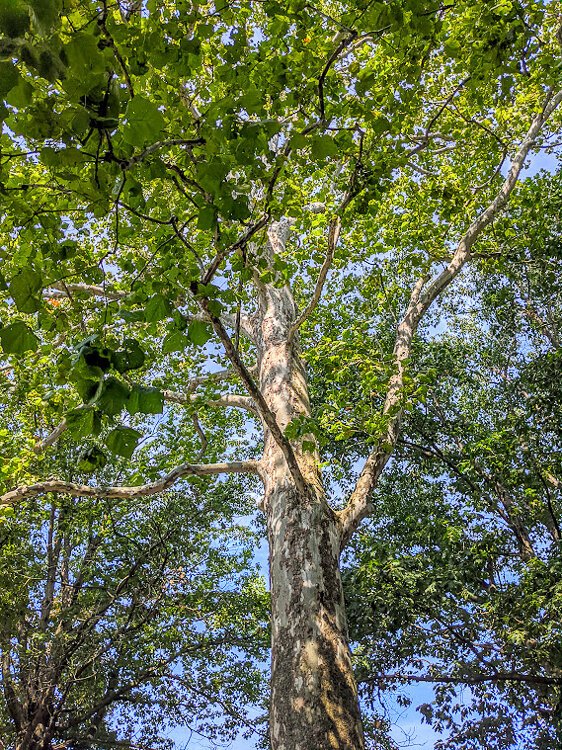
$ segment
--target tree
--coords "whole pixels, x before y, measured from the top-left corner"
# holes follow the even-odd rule
[[[79,483],[44,476],[30,435],[2,502],[6,505],[47,493],[122,500],[155,495],[187,477],[245,473],[261,480],[270,562],[272,656],[270,735],[273,750],[365,747],[349,646],[338,556],[371,512],[373,492],[399,439],[403,417],[424,391],[413,367],[420,327],[430,325],[430,312],[469,262],[505,208],[529,156],[556,133],[560,120],[559,20],[554,8],[539,2],[427,4],[410,1],[343,3],[274,2],[212,3],[149,0],[146,5],[24,1],[2,7],[4,116],[7,129],[2,137],[6,321],[0,333],[3,350],[14,362],[8,380],[49,403],[34,446],[39,456],[67,432],[78,442],[91,441],[85,455],[94,469],[106,450],[131,458],[150,415],[164,412],[162,431],[180,436],[168,454],[155,449],[152,467],[131,463],[129,487]],[[320,452],[333,439],[341,444],[341,460],[331,475]],[[232,452],[243,429],[256,440]],[[369,436],[356,455],[356,425]],[[311,411],[305,364],[317,403]],[[244,418],[223,417],[224,408],[242,410]],[[353,372],[355,391],[342,388]],[[319,307],[325,290],[332,307]],[[353,457],[363,462],[356,478]]]
[[[254,604],[266,597],[253,573],[243,571],[248,563],[248,533],[229,524],[229,537],[222,531],[230,504],[227,492],[205,504],[196,494],[171,492],[151,500],[149,504],[50,497],[44,503],[26,502],[2,526],[0,557],[2,561],[2,621],[0,629],[1,672],[4,703],[0,716],[2,747],[35,750],[53,748],[170,747],[162,732],[165,725],[182,723],[196,733],[227,740],[240,722],[240,708],[259,687],[260,676],[254,665],[256,658],[263,658],[264,606],[260,614]],[[231,542],[237,535],[240,539],[236,550]]]
[[[448,329],[424,342],[417,366],[431,373],[427,397],[410,412],[394,458],[394,466],[379,486],[372,528],[356,542],[354,560],[346,572],[349,613],[353,638],[358,642],[359,678],[367,694],[385,687],[413,682],[434,683],[437,701],[422,710],[438,729],[448,726],[452,732],[438,747],[472,748],[553,747],[560,743],[560,516],[558,481],[560,470],[560,300],[556,276],[560,263],[560,173],[524,181],[514,198],[510,209],[480,252],[486,259],[487,279],[474,276],[448,305]]]

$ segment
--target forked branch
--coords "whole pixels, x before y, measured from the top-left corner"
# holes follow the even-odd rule
[[[210,320],[214,330],[224,346],[225,351],[233,366],[246,388],[255,405],[257,411],[263,422],[269,429],[273,438],[281,450],[286,461],[287,465],[296,485],[300,491],[306,492],[307,488],[292,447],[289,441],[285,436],[278,424],[275,416],[269,407],[261,391],[252,376],[249,370],[243,363],[239,353],[219,318],[210,310],[207,298],[198,296],[198,286],[194,284],[193,292],[198,300],[201,307]]]

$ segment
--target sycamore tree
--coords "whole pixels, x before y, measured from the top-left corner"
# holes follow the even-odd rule
[[[373,509],[374,490],[401,437],[404,418],[426,394],[428,373],[417,367],[427,327],[441,325],[437,307],[459,276],[480,266],[478,248],[493,232],[529,158],[541,148],[556,147],[562,97],[559,18],[556,3],[516,1],[435,3],[414,0],[325,2],[259,0],[255,2],[6,0],[0,4],[2,120],[0,189],[2,193],[2,375],[19,396],[9,419],[16,438],[6,447],[4,508],[51,494],[121,503],[154,496],[190,478],[248,475],[247,493],[258,493],[269,545],[271,620],[270,744],[276,750],[363,748],[365,743],[348,637],[338,558]],[[89,482],[54,474],[48,456],[62,441],[78,450],[92,472]],[[120,481],[109,486],[101,470],[108,453],[125,458]],[[137,459],[136,446],[149,437],[151,462]],[[326,446],[336,443],[340,451],[328,465]],[[357,445],[357,427],[368,437]]]

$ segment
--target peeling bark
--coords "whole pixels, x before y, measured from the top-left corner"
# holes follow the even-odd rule
[[[362,750],[364,743],[355,681],[352,669],[339,564],[341,531],[337,515],[326,502],[317,453],[302,453],[299,440],[292,446],[306,487],[297,486],[278,443],[266,429],[264,454],[259,466],[265,489],[263,507],[267,520],[272,608],[272,686],[270,720],[271,750]],[[304,367],[299,355],[298,340],[291,328],[297,316],[297,311],[289,288],[264,285],[260,287],[260,308],[256,317],[259,381],[260,389],[281,430],[296,418],[309,415],[308,392]],[[280,223],[270,229],[270,253],[286,241],[288,227]]]
[[[270,726],[272,750],[360,750],[364,746],[355,679],[352,672],[341,581],[338,565],[340,536],[335,514],[312,486],[308,495],[302,496],[289,481],[278,481],[267,499],[267,509],[272,607],[272,682]]]

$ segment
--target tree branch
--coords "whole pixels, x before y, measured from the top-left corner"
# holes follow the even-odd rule
[[[499,672],[489,675],[481,674],[463,677],[461,676],[439,675],[385,674],[378,675],[375,677],[358,681],[363,684],[373,684],[386,683],[395,681],[410,682],[437,683],[474,685],[489,682],[514,682],[525,683],[533,685],[541,685],[558,686],[562,685],[562,677],[550,677],[539,675],[527,675],[517,672]]]
[[[186,404],[196,402],[200,402],[204,405],[217,408],[226,407],[240,408],[249,411],[257,416],[258,412],[252,398],[237,394],[224,394],[208,400],[202,400],[202,396],[192,393],[187,393],[164,390],[162,393],[166,401],[182,404]]]
[[[168,390],[162,390],[164,400],[181,404],[185,404],[197,401],[198,397],[192,391],[200,385],[204,384],[211,380],[227,380],[234,374],[234,370],[223,370],[192,378],[188,381],[185,394]],[[218,408],[225,407],[241,408],[258,415],[255,405],[250,397],[234,394],[225,394],[206,401],[207,405]],[[65,418],[45,438],[36,442],[33,449],[36,454],[40,454],[48,448],[55,444],[68,426]],[[76,408],[81,410],[89,407],[83,405]]]
[[[288,337],[290,341],[303,323],[312,313],[318,304],[320,300],[325,282],[330,268],[333,261],[334,254],[339,238],[341,230],[341,220],[339,216],[335,216],[330,223],[328,238],[328,245],[326,255],[320,271],[312,297],[301,314],[297,318],[290,327]]]
[[[75,284],[71,283],[67,284],[63,282],[58,282],[44,290],[43,294],[48,297],[54,298],[61,297],[71,297],[71,293],[78,293],[85,294],[92,297],[102,297],[113,300],[118,300],[126,297],[128,293],[125,291],[110,289],[106,287],[79,283]]]
[[[412,291],[406,312],[398,326],[393,355],[395,370],[390,380],[382,414],[388,417],[388,425],[385,433],[367,459],[346,507],[339,513],[341,528],[341,549],[345,547],[362,520],[369,515],[372,510],[369,497],[390,457],[398,438],[403,412],[402,398],[406,363],[411,353],[412,342],[421,320],[436,298],[440,296],[470,259],[472,248],[484,231],[506,204],[516,184],[527,157],[545,122],[562,101],[562,90],[554,95],[549,93],[541,112],[535,116],[512,161],[509,172],[495,197],[470,225],[460,241],[447,267],[426,286],[427,277],[419,278]]]
[[[198,300],[202,309],[207,315],[217,335],[223,344],[226,353],[247,389],[256,406],[257,411],[283,453],[291,474],[299,490],[305,494],[307,487],[291,445],[281,430],[273,413],[269,407],[263,395],[242,360],[232,341],[219,318],[210,311],[207,299],[198,295],[198,285],[194,282],[192,291]]]
[[[117,499],[130,499],[158,494],[168,489],[185,476],[196,476],[200,477],[225,473],[259,473],[259,465],[256,460],[207,464],[183,464],[175,468],[156,482],[142,485],[127,487],[95,487],[54,479],[23,486],[11,490],[0,497],[0,506],[9,506],[21,500],[34,497],[50,492],[60,493],[76,497],[87,497]]]

